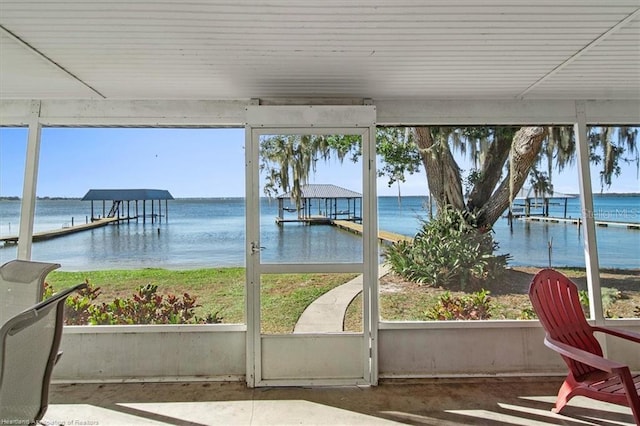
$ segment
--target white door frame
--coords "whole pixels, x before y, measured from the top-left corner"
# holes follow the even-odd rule
[[[378,301],[378,250],[377,227],[376,155],[375,146],[376,124],[376,106],[248,106],[246,110],[245,137],[246,167],[246,261],[247,383],[250,387],[261,386],[365,384],[376,385],[378,380],[377,359]],[[363,229],[363,261],[359,263],[288,264],[262,264],[260,258],[260,210],[259,137],[266,134],[356,134],[362,137],[362,156],[363,198],[362,207]],[[267,273],[303,273],[325,272],[357,272],[363,274],[363,334],[317,334],[262,336],[260,330],[260,275]],[[345,377],[308,377],[304,372],[306,367],[316,359],[314,350],[331,345],[332,354],[337,355],[334,365],[336,369],[354,367],[363,373],[347,373]],[[298,359],[284,358],[274,369],[282,373],[281,377],[266,377],[264,369],[274,364],[272,355],[271,360],[263,358],[264,350],[279,350],[286,345],[295,345]],[[327,363],[335,360],[324,360],[320,368],[325,368]]]

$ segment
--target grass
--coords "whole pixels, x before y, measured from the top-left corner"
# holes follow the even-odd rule
[[[300,316],[307,306],[324,293],[354,278],[358,274],[280,274],[263,276],[263,284],[261,290],[261,316],[262,322],[261,329],[263,333],[288,333],[292,331]]]
[[[107,270],[83,272],[74,272],[52,271],[47,278],[47,282],[57,291],[85,281],[96,287],[100,287],[101,293],[96,303],[108,302],[117,297],[129,297],[138,287],[148,284],[157,285],[159,293],[181,295],[185,293],[197,297],[197,303],[201,306],[196,309],[196,315],[201,317],[215,313],[222,317],[223,323],[245,323],[245,268],[221,268],[186,270],[170,270],[155,268],[134,270]],[[357,274],[334,274],[275,274],[262,276],[261,303],[262,331],[266,333],[291,333],[298,319],[306,307],[315,299],[329,290],[354,278]]]
[[[404,280],[393,273],[380,278],[380,317],[386,321],[420,321],[427,320],[425,313],[429,308],[433,307],[447,289],[420,285]],[[532,307],[528,298],[528,285],[539,268],[515,267],[507,270],[504,277],[499,281],[487,283],[493,307],[491,311],[492,319],[504,319],[515,320],[536,318],[532,315]],[[640,270],[616,270],[602,269],[601,274],[601,286],[605,316],[609,318],[637,318],[640,313]],[[345,329],[351,331],[361,331],[362,318],[362,301],[358,296],[349,307],[345,319]],[[574,268],[556,268],[575,282],[582,291],[586,290],[586,274],[584,269]],[[464,297],[467,293],[451,291],[452,296]]]
[[[87,281],[92,285],[100,288],[101,294],[96,303],[112,301],[116,297],[129,297],[138,287],[148,284],[158,285],[159,292],[165,294],[171,293],[178,295],[185,293],[197,296],[197,303],[201,306],[196,310],[199,316],[217,312],[223,317],[225,323],[244,323],[244,290],[245,276],[243,268],[232,268],[202,269],[179,271],[152,268],[135,270],[107,270],[83,272],[69,272],[53,271],[47,276],[47,281],[56,291],[68,287],[77,283]]]
[[[116,297],[128,297],[140,286],[148,284],[158,285],[159,292],[180,295],[184,293],[197,297],[198,308],[196,314],[203,317],[210,313],[218,313],[225,323],[245,323],[245,268],[213,268],[178,271],[161,269],[111,270],[84,272],[65,272],[55,271],[49,274],[47,281],[56,291],[87,280],[93,285],[101,288],[101,295],[97,302],[107,302]],[[262,332],[267,333],[290,333],[304,310],[311,302],[324,293],[352,279],[356,274],[336,274],[271,274],[262,276],[261,295]],[[435,304],[445,290],[404,281],[393,274],[380,278],[380,314],[384,321],[406,321],[425,320],[425,311]],[[529,283],[538,268],[511,268],[500,282],[491,283],[487,286],[494,305],[492,319],[526,319],[531,309],[527,294]],[[635,318],[640,304],[640,270],[620,271],[603,269],[601,276],[606,316],[613,318]],[[359,295],[349,307],[345,321],[345,329],[349,331],[362,331],[362,301]],[[558,268],[578,284],[580,289],[586,290],[585,269]],[[465,294],[461,292],[450,292],[455,296]]]

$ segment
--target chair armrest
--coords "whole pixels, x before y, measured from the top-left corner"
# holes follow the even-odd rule
[[[640,343],[640,333],[630,331],[617,328],[608,327],[602,326],[592,326],[593,331],[598,331],[604,333],[627,340],[632,341],[636,343]]]
[[[569,358],[605,372],[619,374],[621,370],[628,369],[627,365],[614,361],[610,360],[587,351],[582,350],[558,341],[546,336],[544,340],[545,345],[551,349]]]

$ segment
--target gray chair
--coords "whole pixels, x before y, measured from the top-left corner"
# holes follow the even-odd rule
[[[0,325],[5,323],[8,319],[39,302],[42,300],[44,288],[44,281],[49,272],[60,267],[61,264],[19,260],[12,260],[0,266]]]
[[[87,286],[83,283],[62,291],[10,318],[0,329],[0,424],[32,424],[41,420],[47,410],[49,386],[53,368],[57,359],[63,328],[65,299],[74,292]]]

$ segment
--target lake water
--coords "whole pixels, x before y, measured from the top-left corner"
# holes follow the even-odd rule
[[[169,201],[168,217],[157,223],[136,221],[103,227],[33,244],[32,259],[62,263],[62,270],[127,269],[149,267],[176,269],[223,266],[242,266],[245,262],[245,206],[242,198],[223,199],[180,199]],[[362,260],[361,237],[325,225],[309,226],[291,223],[276,226],[277,203],[263,200],[261,208],[261,255],[264,262],[354,262]],[[500,219],[494,226],[495,238],[500,244],[499,252],[512,254],[511,265],[547,266],[549,261],[548,244],[552,243],[551,266],[584,266],[583,233],[576,225],[567,224],[515,221],[511,230],[506,219]],[[604,267],[632,269],[640,268],[640,230],[632,230],[621,227],[598,227],[596,232],[600,264]],[[402,197],[401,202],[395,197],[379,197],[379,229],[413,236],[427,215],[427,197]],[[90,203],[77,200],[37,200],[34,232],[60,228],[85,222],[91,213]],[[640,223],[640,196],[594,196],[595,220]],[[19,226],[20,201],[2,200],[0,204],[0,236],[17,235]],[[0,247],[0,263],[16,258],[16,245]],[[579,199],[568,199],[566,217],[580,218]],[[551,206],[551,216],[564,216],[564,203]],[[151,210],[147,202],[147,214]]]

